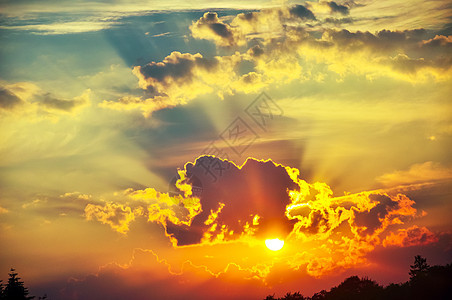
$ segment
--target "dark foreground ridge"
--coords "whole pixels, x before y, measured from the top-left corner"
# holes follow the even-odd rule
[[[357,276],[352,276],[346,279],[340,284],[329,291],[323,290],[314,294],[312,297],[305,297],[300,292],[288,293],[283,297],[277,298],[273,295],[268,296],[263,300],[359,300],[363,299],[370,300],[378,300],[382,299],[387,300],[403,300],[408,299],[421,300],[448,300],[452,299],[452,263],[445,266],[429,266],[425,258],[416,255],[414,264],[410,266],[410,280],[401,284],[391,284],[385,287],[368,278],[360,278]]]

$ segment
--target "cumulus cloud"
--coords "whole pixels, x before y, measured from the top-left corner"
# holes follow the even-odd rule
[[[243,75],[239,73],[240,63],[252,60],[247,53],[242,54],[238,53],[227,56],[218,56],[211,58],[206,58],[200,54],[181,53],[176,51],[172,53],[161,62],[152,62],[146,65],[134,67],[133,72],[139,80],[139,85],[145,92],[147,96],[139,97],[124,97],[116,101],[104,101],[100,106],[119,110],[126,109],[141,109],[146,116],[157,110],[178,105],[185,104],[199,95],[210,93],[216,93],[221,99],[226,94],[231,94],[235,92],[241,92],[248,93],[257,91],[262,87],[260,75],[252,72]]]
[[[279,34],[280,31],[283,30],[287,23],[303,24],[304,22],[315,21],[316,19],[312,11],[308,8],[302,5],[296,5],[292,6],[286,6],[273,8],[263,9],[257,12],[240,13],[231,20],[230,24],[225,23],[219,19],[217,13],[213,12],[208,12],[202,17],[190,26],[191,33],[194,38],[211,40],[217,45],[222,47],[241,46],[245,45],[250,39],[263,36],[272,37]]]
[[[192,82],[196,79],[195,74],[205,71],[206,72],[212,71],[218,67],[220,61],[216,58],[212,59],[205,58],[199,53],[193,55],[188,53],[173,52],[161,62],[152,62],[144,66],[140,66],[134,67],[133,72],[140,80],[139,84],[143,89],[147,89],[150,93],[156,96],[170,96],[168,95],[174,91],[169,88],[171,87],[178,86],[184,86]],[[183,96],[178,94],[177,94],[177,96]]]
[[[227,47],[239,45],[243,45],[244,41],[240,36],[240,32],[235,29],[228,24],[221,21],[218,17],[217,13],[213,12],[206,12],[202,17],[191,25],[190,29],[194,38],[205,39],[213,40],[217,45]]]
[[[292,245],[293,256],[287,259],[288,266],[293,269],[304,268],[311,276],[318,276],[343,268],[348,268],[364,262],[367,254],[379,246],[390,245],[415,245],[424,243],[424,238],[412,238],[415,232],[414,228],[402,232],[400,228],[422,215],[414,207],[414,201],[402,194],[389,194],[382,190],[364,192],[335,197],[330,187],[324,183],[309,183],[301,179],[299,170],[278,164],[270,160],[258,160],[250,158],[241,166],[212,156],[202,156],[187,164],[179,173],[181,178],[176,183],[179,194],[172,195],[158,192],[151,188],[143,190],[126,190],[123,194],[127,200],[121,204],[88,205],[85,209],[85,216],[109,225],[118,232],[126,233],[130,224],[136,217],[145,217],[148,221],[160,224],[164,227],[165,233],[177,250],[189,246],[217,245],[239,242],[252,245],[269,238],[283,238],[287,245]],[[402,239],[405,232],[407,237],[404,243],[395,244],[395,238]],[[258,276],[265,277],[268,272],[268,265],[265,272],[261,272]],[[297,245],[302,245],[306,251],[298,251]],[[394,234],[393,227],[399,227],[398,231]]]
[[[340,4],[332,1],[302,5],[269,8],[253,12],[236,14],[228,23],[213,12],[207,12],[189,27],[194,38],[210,40],[218,46],[230,48],[223,56],[206,57],[201,54],[182,53],[175,51],[159,62],[153,61],[145,65],[133,67],[133,72],[139,81],[139,85],[144,91],[144,96],[127,96],[115,101],[104,101],[100,106],[120,110],[139,109],[148,117],[153,111],[184,104],[201,95],[215,92],[221,99],[225,94],[244,93],[255,93],[270,85],[286,84],[296,80],[303,81],[336,76],[345,77],[351,75],[363,76],[370,80],[380,77],[390,77],[411,82],[422,82],[427,80],[444,81],[452,77],[452,60],[450,49],[451,42],[450,37],[442,35],[431,36],[431,32],[424,29],[394,30],[385,29],[374,32],[331,28],[327,24],[344,25],[354,22],[352,17],[336,18],[332,12],[337,12],[341,15],[346,15],[350,8],[356,6],[352,2]],[[319,5],[330,10],[326,18],[318,21],[314,12]],[[253,66],[244,74],[240,67],[244,62]]]

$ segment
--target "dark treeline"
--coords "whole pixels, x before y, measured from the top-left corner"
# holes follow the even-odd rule
[[[429,266],[425,258],[418,255],[415,258],[414,264],[410,266],[410,280],[404,283],[398,284],[391,284],[385,287],[368,278],[360,278],[357,276],[351,276],[329,291],[323,290],[314,294],[312,297],[303,296],[300,292],[288,293],[283,297],[277,298],[273,295],[266,296],[265,300],[359,300],[363,299],[370,300],[377,300],[382,299],[386,300],[423,299],[448,300],[452,299],[452,263],[445,266]]]

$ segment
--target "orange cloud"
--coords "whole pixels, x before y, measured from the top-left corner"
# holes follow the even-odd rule
[[[328,184],[317,182],[312,184],[302,180],[298,169],[281,165],[269,160],[257,160],[249,157],[242,166],[211,156],[201,156],[179,171],[180,177],[176,185],[181,194],[173,196],[150,188],[143,190],[126,190],[123,194],[127,200],[125,205],[108,204],[102,207],[90,205],[85,209],[87,217],[94,218],[124,234],[135,217],[144,216],[148,221],[161,224],[176,251],[181,251],[192,258],[191,263],[203,266],[213,274],[217,274],[233,263],[241,268],[253,269],[254,275],[264,280],[276,263],[275,258],[265,256],[264,239],[279,237],[285,241],[284,250],[286,267],[296,270],[302,269],[312,276],[319,276],[365,263],[367,254],[380,246],[392,245],[396,246],[424,244],[425,240],[421,235],[427,232],[423,229],[419,238],[413,237],[416,232],[414,227],[394,233],[391,228],[402,226],[421,216],[413,206],[415,202],[402,194],[389,194],[382,190],[370,191],[335,197]],[[203,254],[203,246],[219,247],[215,255],[229,249],[227,258],[212,261],[205,258],[207,254]],[[240,254],[248,248],[256,252],[254,259],[243,260]],[[168,263],[173,266],[181,263],[176,255],[176,260],[168,259]],[[395,243],[398,239],[406,242]],[[429,242],[434,240],[428,235]],[[192,195],[196,187],[197,193]]]
[[[415,225],[411,227],[406,229],[400,229],[395,233],[391,232],[383,241],[383,246],[385,247],[392,246],[407,247],[419,245],[425,245],[437,242],[438,240],[437,236],[425,227],[419,227]]]

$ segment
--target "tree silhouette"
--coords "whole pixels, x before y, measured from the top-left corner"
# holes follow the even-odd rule
[[[321,291],[314,294],[311,298],[311,300],[320,300],[325,299],[327,295],[327,291],[325,290],[321,290]]]
[[[305,300],[305,299],[301,294],[300,292],[296,292],[292,294],[289,292],[290,293],[286,293],[286,295],[282,298],[280,299],[285,300]]]
[[[381,299],[381,295],[383,288],[374,281],[367,278],[361,278],[361,279],[357,276],[351,276],[343,281],[339,286],[332,288],[330,292],[327,295],[326,299],[342,299],[346,300],[357,299]]]
[[[427,264],[427,260],[421,256],[420,255],[416,255],[415,257],[415,261],[413,265],[410,265],[410,269],[409,274],[410,276],[410,280],[412,280],[416,277],[426,273],[426,271],[431,267]]]
[[[18,273],[15,272],[15,269],[11,268],[9,275],[8,283],[4,288],[2,287],[1,291],[1,295],[0,299],[11,300],[23,300],[33,299],[36,297],[32,296],[29,296],[29,292],[27,288],[25,287],[24,286],[24,282],[20,280],[19,276],[18,278]]]
[[[393,283],[385,287],[381,286],[374,281],[366,277],[360,278],[357,276],[352,276],[346,279],[336,287],[332,287],[329,291],[323,290],[314,294],[312,297],[304,297],[298,292],[293,294],[287,293],[283,298],[277,298],[273,295],[269,295],[265,300],[359,300],[363,299],[370,300],[423,300],[427,299],[444,300],[448,300],[452,299],[452,263],[445,266],[429,266],[426,259],[419,255],[415,256],[414,264],[410,266],[410,280],[404,283],[398,284]]]

